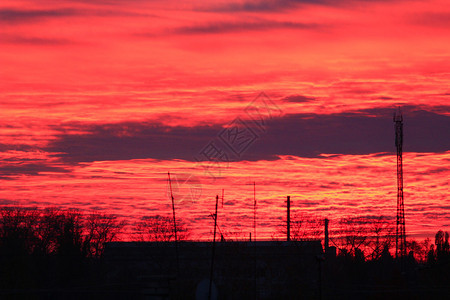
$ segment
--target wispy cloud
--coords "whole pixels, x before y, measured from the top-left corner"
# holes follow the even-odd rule
[[[0,24],[12,24],[32,22],[38,21],[43,19],[52,18],[59,18],[76,15],[80,12],[74,9],[65,8],[63,9],[42,10],[10,9],[0,9]]]
[[[321,0],[253,0],[246,0],[239,2],[236,1],[223,4],[215,4],[202,6],[197,9],[200,10],[229,13],[232,12],[276,12],[294,9],[304,5],[316,5],[341,6],[352,5],[359,2],[359,3],[379,1],[387,1],[385,0],[357,0],[343,1]]]
[[[239,12],[243,11],[250,12],[270,12],[291,9],[296,7],[302,4],[322,4],[332,2],[325,0],[274,0],[262,1],[258,0],[256,1],[230,2],[225,4],[220,4],[205,6],[198,9],[201,10],[220,12]]]
[[[291,29],[314,30],[324,29],[325,25],[311,23],[291,22],[287,21],[283,22],[270,20],[260,20],[253,22],[240,21],[232,22],[214,22],[190,26],[179,27],[169,31],[176,34],[213,34],[222,33],[252,31],[262,31],[278,29]]]
[[[31,36],[11,35],[2,35],[0,38],[0,43],[7,44],[37,45],[44,46],[57,46],[70,45],[75,44],[75,42],[67,39],[55,38],[51,38]]]
[[[315,98],[314,97],[310,97],[302,95],[289,95],[291,96],[284,97],[282,100],[286,102],[300,103],[311,102],[315,100]]]

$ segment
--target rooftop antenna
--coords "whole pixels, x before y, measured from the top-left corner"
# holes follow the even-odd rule
[[[177,273],[179,276],[179,261],[178,244],[177,231],[176,224],[176,220],[175,207],[173,194],[171,181],[170,172],[168,172],[168,176],[170,191],[172,207],[173,215],[173,227],[175,242],[176,257],[177,269]]]

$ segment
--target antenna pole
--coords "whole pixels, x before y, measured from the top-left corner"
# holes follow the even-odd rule
[[[256,243],[256,204],[257,206],[256,199],[256,184],[254,181],[254,219],[253,226],[254,232],[254,236],[253,238]]]
[[[168,177],[170,190],[172,206],[173,216],[173,226],[175,242],[176,257],[177,269],[177,275],[179,275],[179,261],[178,244],[177,231],[176,224],[176,220],[175,207],[171,181],[170,172],[168,172]]]
[[[254,299],[256,300],[257,298],[257,271],[256,244],[256,204],[257,206],[256,197],[256,184],[254,180],[254,220],[253,224],[254,230],[254,243],[253,241],[254,249]]]
[[[290,227],[290,196],[287,196],[287,241],[289,241],[291,240]]]
[[[210,276],[209,289],[208,298],[209,300],[211,299],[212,287],[212,283],[214,267],[215,249],[215,241],[216,235],[218,208],[218,195],[216,195],[215,211],[214,218],[214,230],[213,239],[212,250],[211,269]]]

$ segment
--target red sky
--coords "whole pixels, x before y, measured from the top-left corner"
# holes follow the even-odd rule
[[[215,195],[225,189],[225,202],[219,216],[222,230],[248,235],[252,225],[253,181],[256,185],[258,204],[258,228],[261,237],[270,238],[284,218],[285,196],[291,194],[294,212],[336,219],[357,215],[394,217],[396,212],[396,176],[393,113],[398,105],[403,109],[405,131],[404,160],[406,229],[410,236],[429,236],[450,226],[448,188],[450,149],[449,137],[450,125],[449,87],[450,75],[450,9],[445,1],[304,1],[284,0],[262,1],[184,1],[93,1],[2,1],[0,9],[0,202],[4,205],[75,208],[85,211],[99,210],[124,217],[131,223],[146,215],[170,213],[170,201],[166,194],[168,170],[177,178],[194,178],[176,192],[178,213],[198,239],[209,237]],[[255,140],[237,157],[227,148],[229,161],[221,163],[213,179],[197,161],[210,142],[220,141],[221,131],[237,118],[251,124],[246,109],[262,91],[277,109],[263,129],[254,127]],[[187,202],[190,187],[201,195]]]

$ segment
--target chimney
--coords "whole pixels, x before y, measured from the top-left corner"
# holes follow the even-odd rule
[[[326,217],[325,219],[325,239],[324,244],[325,252],[327,252],[329,247],[329,236],[328,229],[329,221]]]

